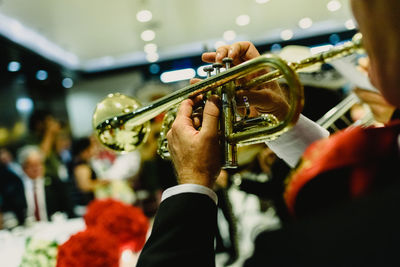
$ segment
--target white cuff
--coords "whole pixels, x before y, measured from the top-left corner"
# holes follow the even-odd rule
[[[329,131],[319,125],[315,122],[302,115],[300,115],[299,119],[295,126],[291,129],[283,134],[278,138],[274,140],[266,142],[267,146],[280,158],[284,160],[291,168],[295,167],[300,158],[308,146],[315,141],[321,139],[328,137],[330,135]]]
[[[164,191],[162,195],[161,200],[162,201],[172,196],[182,193],[197,193],[204,194],[210,197],[214,202],[217,206],[218,200],[218,198],[215,192],[209,188],[201,185],[195,184],[180,184],[182,185],[177,185],[169,188]]]

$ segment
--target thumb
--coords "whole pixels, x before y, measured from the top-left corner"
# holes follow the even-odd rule
[[[203,114],[203,118],[202,127],[200,131],[203,134],[214,136],[216,135],[218,131],[219,117],[220,110],[219,109],[219,99],[217,96],[213,96],[208,99],[208,100],[205,105]]]
[[[174,125],[177,126],[183,126],[185,127],[189,125],[190,126],[192,126],[193,122],[191,118],[191,116],[193,109],[194,102],[190,99],[185,99],[187,100],[182,101],[179,107],[176,118],[174,122]]]

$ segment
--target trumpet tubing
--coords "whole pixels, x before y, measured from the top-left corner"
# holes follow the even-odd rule
[[[221,137],[220,141],[225,157],[224,168],[233,168],[237,166],[237,160],[236,149],[237,145],[244,145],[258,143],[273,139],[277,137],[289,129],[296,123],[303,106],[303,88],[296,72],[313,65],[327,62],[333,59],[354,53],[362,48],[361,35],[357,34],[351,41],[327,51],[298,62],[287,62],[273,54],[265,54],[236,66],[229,68],[229,59],[224,60],[226,66],[225,71],[220,72],[221,64],[215,64],[216,74],[196,83],[183,88],[152,102],[148,105],[142,107],[138,101],[120,94],[111,94],[97,105],[93,118],[93,127],[99,138],[100,142],[109,148],[120,152],[133,150],[146,140],[149,130],[149,121],[161,113],[168,111],[164,117],[158,145],[158,153],[165,158],[169,158],[168,145],[166,139],[166,134],[174,121],[178,104],[184,100],[201,95],[218,94],[222,101],[220,124]],[[287,99],[290,108],[284,118],[279,119],[273,114],[264,114],[255,118],[251,118],[238,114],[235,99],[235,91],[239,89],[244,90],[250,90],[282,78],[285,79],[288,86]],[[269,69],[274,69],[266,73],[265,69]]]

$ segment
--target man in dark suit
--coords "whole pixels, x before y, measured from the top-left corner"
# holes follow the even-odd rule
[[[1,162],[0,167],[0,195],[1,201],[0,205],[2,213],[9,212],[13,212],[18,221],[19,224],[22,224],[24,220],[24,210],[26,205],[26,201],[24,195],[24,190],[22,182],[19,176],[14,172],[5,164]],[[24,197],[17,197],[22,196]]]
[[[306,127],[300,127],[308,122],[301,118],[292,130],[276,140],[285,140],[285,150],[277,155],[281,157],[289,155],[288,164],[294,167],[299,159],[293,156],[302,153],[309,142],[313,144],[304,154],[309,161],[303,161],[291,179],[299,182],[308,177],[312,183],[305,183],[300,189],[298,184],[292,184],[286,189],[285,196],[289,211],[294,215],[293,220],[283,225],[281,229],[262,233],[256,239],[253,255],[245,262],[245,266],[399,266],[398,247],[400,240],[400,216],[398,210],[400,203],[400,182],[398,178],[400,124],[396,123],[385,127],[366,130],[357,129],[345,132],[315,144],[310,138],[313,128],[311,123]],[[214,237],[217,217],[216,196],[211,189],[220,170],[218,139],[217,135],[219,110],[216,98],[209,98],[204,109],[202,126],[199,131],[194,128],[191,116],[194,104],[193,100],[182,101],[176,120],[168,134],[169,149],[177,172],[180,185],[166,190],[154,222],[152,233],[141,253],[137,266],[215,266],[214,253]],[[390,104],[400,109],[400,97],[398,67],[400,60],[400,29],[398,20],[400,5],[399,0],[351,0],[352,8],[363,37],[364,46],[371,61],[370,76],[372,82]],[[218,62],[227,55],[239,61],[255,57],[258,53],[250,43],[243,43],[223,48],[211,56]],[[323,172],[317,172],[316,176],[309,177],[307,166],[322,167]],[[301,132],[308,137],[307,142],[290,142],[294,137],[301,137]],[[335,163],[337,167],[329,170],[327,163]],[[259,102],[253,105],[267,105],[272,102]],[[327,162],[323,162],[335,153],[336,157]],[[268,143],[270,149],[276,149],[276,144]],[[290,147],[295,145],[295,152],[290,152]],[[340,165],[344,158],[347,165]],[[298,149],[303,143],[304,149]]]
[[[32,218],[37,221],[49,221],[54,213],[58,212],[62,212],[66,213],[68,217],[73,217],[72,207],[68,198],[66,185],[62,181],[57,178],[49,177],[44,176],[45,171],[43,154],[37,146],[29,145],[20,149],[18,155],[18,161],[21,166],[23,171],[19,177],[6,166],[2,166],[1,170],[2,176],[2,188],[1,192],[3,201],[2,202],[2,212],[14,212],[19,224],[23,224],[27,218]]]

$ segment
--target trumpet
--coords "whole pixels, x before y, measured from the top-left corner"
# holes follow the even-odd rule
[[[222,65],[217,63],[213,65],[216,70],[216,74],[194,84],[185,87],[143,106],[134,98],[117,93],[109,94],[104,100],[97,104],[93,117],[93,127],[100,141],[104,146],[121,153],[131,151],[138,148],[146,140],[150,130],[150,120],[162,113],[166,112],[162,125],[158,146],[158,154],[165,159],[169,157],[166,135],[175,118],[178,106],[183,100],[201,95],[206,96],[212,94],[218,94],[221,100],[220,131],[220,143],[224,158],[223,168],[237,168],[237,146],[259,143],[274,139],[290,129],[297,122],[304,103],[303,88],[297,73],[311,66],[328,62],[334,59],[358,52],[362,49],[362,37],[359,32],[350,41],[329,50],[297,62],[287,62],[273,54],[265,54],[236,66],[230,67],[232,60],[228,58],[224,58],[225,71],[219,71]],[[279,119],[273,114],[263,114],[257,117],[250,117],[238,113],[235,98],[236,89],[249,90],[262,87],[269,83],[282,81],[284,79],[287,85],[285,95],[290,108],[285,117]],[[212,68],[205,71],[211,72]],[[248,104],[246,110],[248,114]]]

